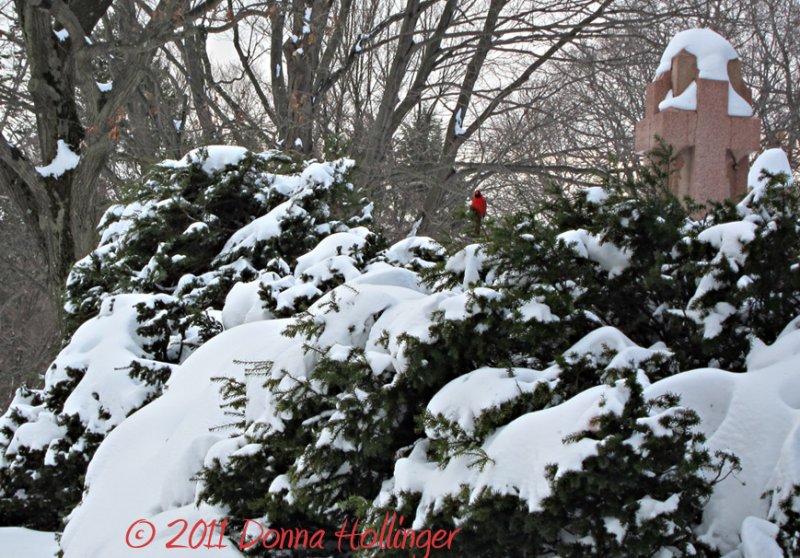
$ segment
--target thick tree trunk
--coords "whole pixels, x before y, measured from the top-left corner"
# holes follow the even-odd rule
[[[284,141],[287,148],[297,151],[305,155],[310,155],[313,150],[313,117],[312,70],[302,43],[298,45],[289,40],[284,46],[288,80],[288,124]]]
[[[320,67],[321,47],[333,0],[293,0],[291,7],[292,27],[292,34],[283,44],[282,48],[286,65],[288,116],[284,142],[286,147],[309,157],[314,151],[315,95],[315,79]]]
[[[204,52],[206,48],[206,36],[199,31],[188,36],[183,42],[181,46],[194,107],[200,124],[203,141],[206,145],[218,143],[217,128],[212,117],[209,99],[207,93],[207,81],[202,61]]]
[[[79,152],[79,146],[84,139],[84,132],[75,100],[75,86],[68,49],[53,34],[50,14],[35,7],[33,3],[16,0],[17,8],[28,54],[31,75],[29,89],[37,110],[36,114],[39,144],[43,164],[47,165],[57,156],[60,140],[74,152]],[[53,297],[57,299],[70,268],[77,257],[72,220],[72,171],[67,171],[59,176],[35,177],[41,184],[24,184],[25,188],[41,188],[47,196],[46,204],[41,204],[35,209],[40,241],[48,266],[48,285]]]
[[[204,12],[188,10],[189,1],[162,2],[152,13],[148,24],[125,35],[141,42],[123,53],[118,64],[113,67],[113,89],[107,92],[98,90],[94,75],[95,70],[87,36],[111,5],[112,0],[13,0],[24,39],[30,76],[28,86],[35,110],[41,165],[39,169],[19,155],[0,133],[0,185],[14,202],[47,262],[47,284],[54,300],[59,301],[66,278],[73,263],[88,253],[96,243],[96,223],[98,215],[98,184],[100,175],[113,151],[125,118],[125,106],[135,92],[158,47],[171,32],[178,16],[188,26]],[[47,172],[42,170],[67,148],[72,152],[72,164]],[[69,33],[57,37],[54,31],[54,20]],[[219,1],[210,0],[202,5],[203,10],[212,9]]]

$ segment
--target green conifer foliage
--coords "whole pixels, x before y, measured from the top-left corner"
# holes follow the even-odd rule
[[[480,556],[650,556],[662,549],[675,555],[716,555],[696,536],[704,505],[715,484],[738,467],[735,455],[710,453],[698,428],[699,417],[671,394],[648,400],[644,395],[647,384],[697,366],[719,366],[742,371],[751,340],[773,341],[779,329],[799,313],[797,192],[775,177],[763,192],[740,203],[710,207],[706,213],[687,200],[678,200],[665,189],[666,176],[656,168],[643,169],[634,181],[610,175],[602,187],[577,193],[554,188],[535,211],[494,220],[487,242],[450,255],[434,251],[417,261],[378,254],[372,261],[407,267],[423,278],[432,303],[415,307],[426,328],[413,332],[385,331],[377,344],[394,358],[392,366],[377,366],[359,335],[352,346],[334,348],[323,340],[350,303],[359,300],[358,287],[337,280],[320,288],[324,309],[305,301],[285,334],[302,338],[311,357],[306,376],[299,379],[271,369],[264,384],[281,414],[282,430],[245,425],[244,443],[257,445],[258,451],[217,461],[203,472],[204,499],[236,514],[249,513],[276,527],[320,527],[332,532],[347,517],[369,517],[375,527],[388,511],[423,520],[425,527],[462,528],[457,549],[430,554]],[[448,495],[436,508],[421,509],[419,492],[386,489],[398,460],[422,451],[430,467],[446,468],[453,460],[466,458],[475,471],[493,466],[485,444],[506,426],[529,413],[555,407],[604,384],[625,403],[598,415],[590,428],[568,436],[568,443],[593,444],[597,450],[573,470],[549,470],[550,493],[533,512],[522,497],[488,490],[476,494],[466,485]],[[536,384],[512,397],[483,407],[467,426],[426,406],[444,387],[486,368],[508,371],[509,379],[524,370],[538,374]],[[621,331],[649,356],[620,361],[621,347],[604,346],[589,352],[571,352],[571,346],[604,329]],[[736,253],[725,252],[715,237],[733,231],[739,240]],[[364,328],[380,319],[380,310]],[[752,237],[735,232],[753,229]],[[262,549],[260,555],[279,555]]]
[[[344,159],[327,166],[299,161],[277,152],[257,154],[244,152],[235,164],[209,165],[216,153],[204,148],[177,162],[166,162],[154,168],[142,181],[130,187],[127,201],[111,207],[101,221],[99,247],[75,265],[68,279],[66,302],[70,336],[90,318],[104,319],[124,311],[132,303],[136,322],[131,331],[120,332],[130,337],[125,347],[132,353],[130,363],[103,371],[110,375],[128,375],[129,382],[118,382],[119,389],[135,391],[136,395],[110,405],[126,409],[122,417],[112,413],[104,397],[125,397],[125,393],[92,393],[92,409],[76,414],[64,406],[83,379],[87,369],[64,364],[87,358],[81,345],[53,365],[43,390],[22,390],[0,424],[0,523],[56,531],[62,529],[62,520],[82,498],[85,470],[100,442],[122,420],[160,395],[174,368],[201,345],[223,330],[218,315],[233,284],[251,280],[278,261],[284,276],[292,274],[289,267],[327,236],[369,222],[369,205],[357,196],[346,179],[353,162]],[[225,249],[235,232],[274,214],[274,233]],[[51,433],[51,440],[43,447],[12,443],[15,433],[22,427]],[[371,235],[369,247],[359,257],[362,265],[382,243],[378,235]],[[95,372],[111,364],[95,362]],[[330,282],[345,280],[332,275]],[[133,303],[130,293],[140,293]]]
[[[711,455],[704,445],[704,437],[696,429],[699,419],[695,412],[680,406],[677,396],[667,395],[651,400],[644,398],[641,372],[631,367],[616,370],[607,382],[625,403],[621,409],[612,408],[594,418],[587,430],[574,433],[565,440],[570,444],[590,440],[596,443],[596,452],[583,460],[579,470],[561,470],[555,465],[548,468],[547,477],[551,492],[531,511],[530,504],[520,497],[486,488],[476,494],[467,487],[446,497],[441,507],[426,510],[424,527],[436,529],[461,529],[452,552],[475,557],[527,556],[613,557],[650,556],[663,549],[676,555],[716,556],[715,552],[698,539],[693,528],[699,524],[704,505],[715,483],[738,468],[738,461],[733,455],[722,453]],[[410,517],[419,516],[419,496],[412,492],[403,492],[372,511],[376,519],[396,511]],[[472,466],[482,468],[486,462],[476,458]],[[443,550],[430,556],[446,556],[448,551]],[[651,368],[662,365],[654,361],[645,365]],[[386,555],[403,556],[403,552],[395,551]]]

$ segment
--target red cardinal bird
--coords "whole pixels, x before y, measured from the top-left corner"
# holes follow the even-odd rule
[[[487,204],[485,199],[479,190],[475,190],[471,202],[470,206],[475,215],[476,225],[476,230],[475,232],[476,236],[480,233],[481,227],[481,223],[487,212]]]
[[[479,190],[476,190],[473,195],[471,202],[471,207],[474,212],[478,215],[479,220],[481,220],[485,217],[487,210],[487,206],[486,201]]]

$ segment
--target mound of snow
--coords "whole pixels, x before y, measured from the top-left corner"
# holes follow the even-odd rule
[[[201,468],[207,455],[216,444],[228,442],[228,434],[216,428],[231,422],[221,405],[219,385],[213,378],[222,375],[248,382],[248,388],[257,389],[264,379],[245,376],[244,365],[234,364],[236,360],[254,361],[279,357],[279,365],[301,371],[304,359],[301,342],[280,335],[287,321],[272,320],[243,325],[216,337],[204,345],[173,373],[162,396],[124,422],[105,439],[91,463],[87,473],[88,492],[82,504],[73,513],[61,542],[66,558],[81,558],[89,556],[112,556],[120,558],[141,556],[143,551],[127,547],[123,534],[138,519],[146,519],[155,525],[158,535],[147,549],[147,556],[175,556],[176,551],[165,549],[165,543],[177,533],[167,524],[179,517],[194,523],[193,519],[213,520],[224,515],[221,511],[206,507],[199,509],[194,505],[197,486],[194,476]],[[217,550],[193,550],[191,555],[240,556],[231,549],[223,553]]]
[[[20,557],[29,558],[54,558],[59,549],[55,537],[55,533],[37,531],[25,528],[13,527],[2,527],[0,530],[0,553],[3,557],[14,558]]]
[[[791,167],[786,153],[781,148],[768,149],[761,153],[753,162],[748,173],[748,189],[752,191],[752,196],[756,202],[763,194],[769,181],[767,177],[762,174],[766,171],[768,174],[777,175],[783,173],[788,177],[788,183],[792,184],[793,180]]]
[[[345,256],[351,256],[355,254],[366,245],[370,231],[363,227],[352,228],[347,232],[335,233],[320,241],[315,248],[298,258],[294,273],[296,277],[307,275],[312,277],[319,273],[321,267],[323,268],[338,257]]]
[[[610,278],[620,274],[630,265],[630,254],[628,250],[619,248],[611,242],[606,242],[584,229],[577,229],[559,234],[557,238],[561,241],[580,257],[589,259],[599,264],[603,269],[607,271]]]
[[[745,558],[783,558],[784,554],[782,550],[775,540],[779,530],[778,526],[772,523],[756,517],[749,517],[742,523],[742,551]]]
[[[724,223],[712,226],[702,231],[697,237],[700,242],[707,243],[719,250],[719,254],[730,261],[740,265],[744,262],[745,256],[743,252],[743,246],[755,239],[755,231],[759,228],[755,223],[748,221],[733,221],[735,222]]]
[[[269,311],[263,307],[263,302],[258,294],[262,284],[261,279],[248,282],[237,282],[227,294],[222,313],[222,322],[225,329],[229,329],[248,322],[268,319],[272,317]]]
[[[699,78],[713,80],[728,81],[728,62],[739,58],[738,54],[731,44],[722,36],[710,29],[702,28],[698,29],[689,29],[678,33],[671,39],[663,53],[655,74],[654,80],[671,69],[672,59],[684,50],[696,56]]]
[[[247,155],[248,151],[246,148],[239,146],[217,145],[210,145],[192,150],[179,160],[166,160],[161,162],[159,166],[170,168],[178,168],[187,167],[192,164],[202,162],[202,170],[208,174],[212,174],[229,166],[237,165]]]
[[[423,237],[413,236],[402,240],[396,243],[387,250],[385,255],[387,262],[397,265],[406,266],[410,265],[422,268],[435,266],[434,262],[425,259],[426,256],[441,257],[445,254],[445,250],[439,243],[428,237]]]
[[[456,378],[443,387],[428,403],[427,411],[435,416],[439,415],[458,425],[467,433],[471,433],[475,428],[474,419],[487,409],[498,407],[523,393],[532,393],[541,382],[553,382],[557,376],[557,368],[553,367],[542,372],[523,368],[504,369],[500,368],[481,368]],[[429,427],[426,431],[429,437],[434,438],[438,437],[437,433]]]
[[[706,434],[708,447],[713,450],[732,451],[741,461],[742,472],[727,477],[717,485],[704,513],[703,529],[722,550],[731,550],[738,545],[743,521],[750,516],[766,518],[771,502],[763,496],[775,490],[785,494],[789,486],[800,481],[800,395],[800,356],[792,355],[765,368],[753,369],[741,374],[712,370],[690,371],[656,382],[644,394],[651,398],[666,393],[678,393],[683,404],[697,411],[701,418],[701,428]]]

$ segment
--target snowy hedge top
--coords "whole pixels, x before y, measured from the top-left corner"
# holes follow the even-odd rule
[[[782,173],[786,175],[788,179],[788,184],[792,184],[792,170],[786,153],[780,148],[775,148],[766,150],[759,155],[751,165],[748,175],[748,189],[757,190],[763,190],[769,182],[769,178],[763,172],[775,175]]]
[[[238,165],[247,155],[249,151],[245,148],[240,146],[218,145],[212,145],[204,147],[198,148],[192,150],[179,160],[172,160],[168,159],[161,162],[159,166],[167,168],[186,168],[195,163],[201,163],[203,171],[209,174],[225,169],[229,165]]]

